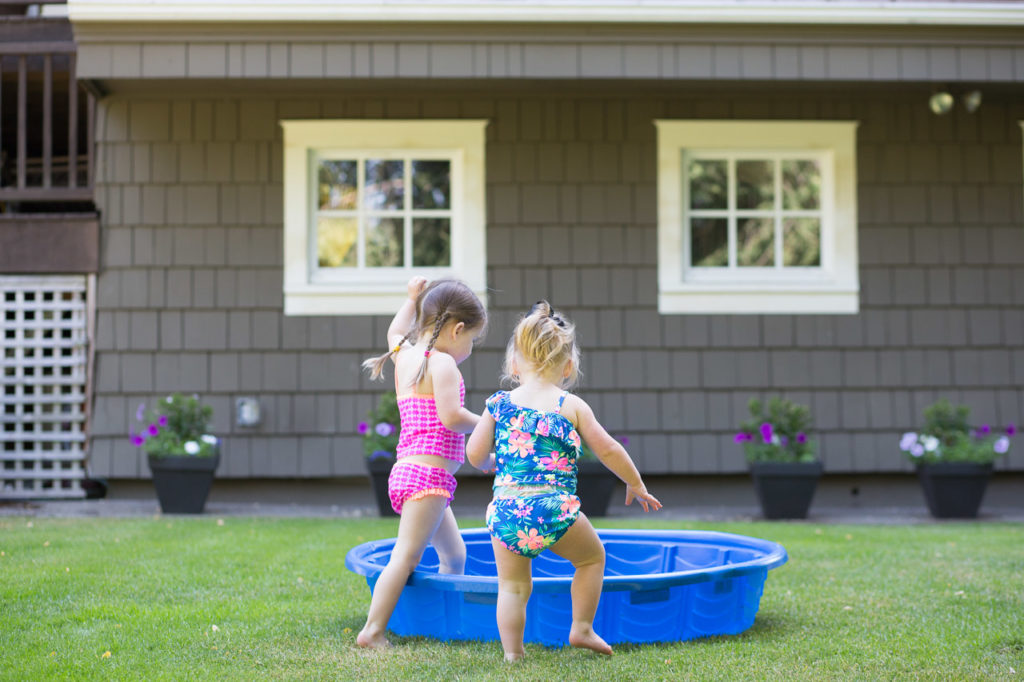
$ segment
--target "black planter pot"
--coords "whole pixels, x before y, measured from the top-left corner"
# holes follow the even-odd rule
[[[219,453],[211,457],[185,456],[148,456],[148,462],[162,513],[191,514],[202,514],[220,459]]]
[[[797,462],[793,463],[775,462],[757,462],[750,465],[755,489],[765,518],[772,519],[802,519],[806,517],[823,468],[821,462]]]
[[[577,463],[577,494],[581,502],[581,511],[589,518],[606,516],[612,494],[618,478],[599,462],[586,460]]]
[[[367,458],[366,463],[379,514],[381,517],[397,516],[392,507],[388,492],[388,479],[395,459],[383,457]]]
[[[992,464],[964,463],[944,463],[922,464],[917,466],[917,473],[930,513],[936,518],[973,518],[977,516],[992,470]]]

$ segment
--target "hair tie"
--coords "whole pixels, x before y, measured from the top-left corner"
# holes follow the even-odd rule
[[[400,343],[393,348],[391,352],[393,353],[397,353],[400,351],[401,347],[402,344]]]
[[[427,350],[424,353],[424,357],[428,359],[431,353],[431,350]]]

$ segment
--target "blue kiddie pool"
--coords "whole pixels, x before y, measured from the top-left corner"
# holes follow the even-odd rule
[[[673,530],[598,530],[607,554],[603,591],[594,624],[596,632],[610,644],[681,641],[706,636],[739,634],[753,625],[768,571],[787,562],[786,549],[774,542],[728,533]],[[387,627],[401,636],[424,636],[448,640],[499,640],[496,617],[497,582],[495,561],[487,529],[483,528],[461,531],[468,550],[465,575],[439,575],[436,551],[428,547],[420,564],[410,577]],[[574,570],[570,563],[548,551],[533,560],[533,591],[527,607],[525,641],[557,646],[566,645],[571,622],[570,584]],[[371,592],[394,547],[395,538],[361,544],[348,552],[345,563],[350,570],[366,577]]]

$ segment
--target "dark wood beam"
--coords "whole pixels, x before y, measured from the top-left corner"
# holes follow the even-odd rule
[[[96,273],[99,267],[99,222],[97,214],[79,214],[23,215],[11,218],[0,218],[0,272],[11,274],[46,273]]]

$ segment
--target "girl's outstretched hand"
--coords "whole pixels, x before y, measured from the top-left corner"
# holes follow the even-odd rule
[[[625,503],[627,506],[631,504],[634,498],[637,499],[644,509],[645,512],[662,508],[660,501],[648,492],[645,486],[634,487],[627,485],[627,490]]]
[[[419,276],[414,276],[409,281],[407,285],[408,298],[415,301],[420,293],[427,285],[428,281],[425,277]]]

